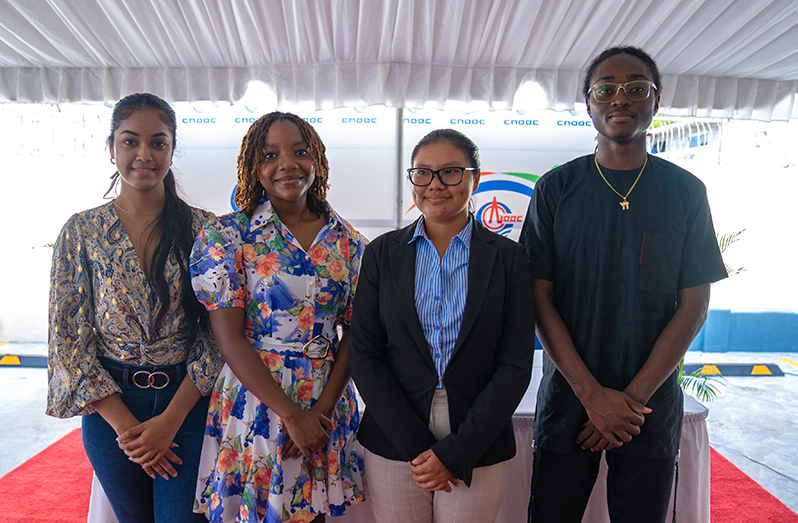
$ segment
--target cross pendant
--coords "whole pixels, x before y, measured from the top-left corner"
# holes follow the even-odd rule
[[[629,202],[625,200],[621,202],[619,202],[619,203],[622,208],[623,211],[625,211],[629,209]]]

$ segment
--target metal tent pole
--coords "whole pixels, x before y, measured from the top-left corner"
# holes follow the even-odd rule
[[[402,170],[403,138],[403,108],[396,108],[395,148],[396,160],[395,192],[396,196],[394,214],[394,228],[399,230],[402,226],[403,211],[403,182],[404,178]]]

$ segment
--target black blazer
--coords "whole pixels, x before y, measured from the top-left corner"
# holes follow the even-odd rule
[[[410,461],[430,448],[453,475],[470,485],[473,467],[491,465],[515,456],[515,442],[511,417],[529,385],[534,349],[534,311],[531,278],[524,248],[513,241],[489,231],[474,220],[469,262],[468,291],[461,328],[443,379],[448,398],[451,434],[438,442],[428,427],[432,399],[438,378],[415,306],[414,289],[416,244],[410,244],[417,222],[403,229],[382,234],[366,247],[355,297],[350,338],[349,362],[351,374],[367,406],[357,435],[360,442],[373,453],[392,460]]]

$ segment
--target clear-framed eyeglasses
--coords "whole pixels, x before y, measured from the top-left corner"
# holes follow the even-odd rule
[[[430,185],[437,174],[441,183],[446,186],[456,186],[462,182],[465,171],[472,171],[476,170],[475,168],[453,167],[446,167],[438,170],[434,170],[425,168],[413,168],[407,169],[408,179],[412,185],[421,187]]]
[[[621,89],[623,89],[628,99],[632,101],[642,101],[646,99],[650,96],[652,88],[656,91],[658,88],[654,82],[647,80],[634,80],[623,84],[617,83],[598,83],[591,86],[590,91],[595,101],[601,103],[608,103],[613,101],[616,97]]]

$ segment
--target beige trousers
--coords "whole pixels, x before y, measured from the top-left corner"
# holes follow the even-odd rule
[[[440,491],[432,492],[420,487],[413,481],[408,463],[386,459],[365,450],[365,469],[368,498],[377,523],[493,523],[504,498],[510,465],[509,460],[494,465],[475,468],[470,488],[463,485],[453,488],[451,493]],[[429,427],[439,441],[450,433],[447,396],[445,390],[437,390],[433,399]]]

